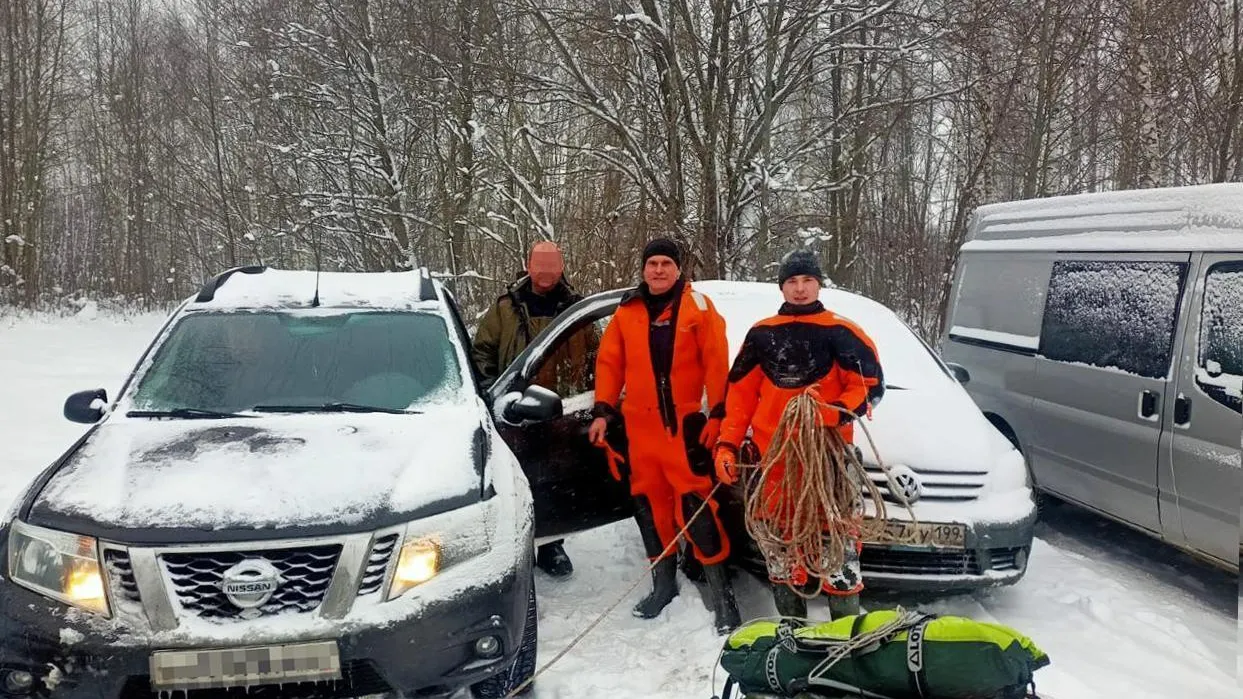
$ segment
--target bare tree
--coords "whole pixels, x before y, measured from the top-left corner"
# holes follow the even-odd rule
[[[68,49],[66,42],[67,0],[8,0],[0,5],[0,301],[19,300],[32,305],[40,290],[40,254],[45,242],[43,219],[46,205],[46,177],[55,155],[53,151],[57,125],[63,114],[62,80]]]

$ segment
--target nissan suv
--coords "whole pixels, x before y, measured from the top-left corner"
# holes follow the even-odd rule
[[[101,388],[74,394],[65,402],[64,416],[92,427],[29,485],[0,525],[0,697],[231,696],[238,693],[287,696],[448,696],[468,687],[476,697],[503,697],[527,684],[535,669],[537,629],[532,569],[534,543],[622,517],[629,513],[623,485],[596,488],[595,509],[573,504],[576,490],[606,480],[603,459],[582,440],[583,469],[566,482],[540,475],[539,437],[522,432],[519,425],[556,423],[563,407],[554,393],[535,386],[498,399],[478,379],[469,358],[469,338],[452,295],[424,271],[368,274],[287,271],[255,266],[230,270],[209,281],[172,314],[113,400]],[[510,426],[511,449],[497,429],[500,421]]]

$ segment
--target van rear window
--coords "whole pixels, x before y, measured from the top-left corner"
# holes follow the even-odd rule
[[[1041,335],[1040,354],[1048,359],[1114,369],[1149,378],[1166,378],[1170,366],[1177,310],[1187,266],[1183,263],[1156,262],[1061,261],[1053,265]]]

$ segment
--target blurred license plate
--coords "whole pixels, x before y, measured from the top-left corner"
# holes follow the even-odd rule
[[[337,643],[331,641],[262,647],[155,652],[151,658],[151,682],[154,690],[180,690],[239,687],[286,682],[329,681],[342,678],[341,665]]]
[[[966,525],[950,523],[923,523],[915,524],[910,522],[890,520],[887,524],[885,532],[874,540],[865,540],[864,544],[884,544],[920,546],[932,546],[942,548],[965,548]]]

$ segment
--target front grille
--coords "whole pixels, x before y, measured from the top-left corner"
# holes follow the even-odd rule
[[[181,608],[202,618],[223,620],[243,617],[243,611],[228,600],[220,586],[225,572],[245,560],[267,560],[280,572],[282,582],[267,602],[256,610],[259,617],[289,612],[311,612],[323,602],[342,546],[336,544],[319,546],[234,552],[230,551],[194,553],[164,553],[159,556],[162,567],[172,585]],[[245,616],[256,615],[254,610]]]
[[[359,596],[373,594],[381,589],[389,563],[395,550],[398,537],[398,534],[390,534],[376,540],[367,561],[358,592]]]
[[[865,546],[860,557],[860,565],[866,581],[867,573],[911,574],[920,575],[981,575],[981,569],[974,550],[936,551],[938,550],[914,551],[890,548]]]
[[[114,593],[123,599],[135,602],[141,602],[141,597],[136,581],[130,557],[127,552],[114,549],[104,549],[104,565]]]
[[[951,471],[924,469],[913,469],[918,478],[922,489],[921,500],[952,501],[969,501],[977,499],[988,478],[988,471]],[[896,496],[890,493],[885,472],[878,466],[868,464],[865,468],[870,480],[877,485],[880,492],[886,501],[900,504]]]
[[[152,691],[149,676],[130,676],[121,692],[121,699],[262,699],[268,697],[286,699],[328,699],[390,693],[395,690],[386,682],[373,663],[362,659],[343,663],[342,679],[328,682],[310,682],[218,689],[187,690],[158,693]]]

